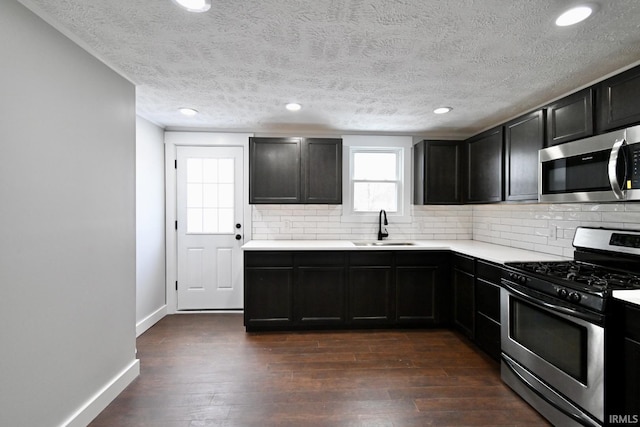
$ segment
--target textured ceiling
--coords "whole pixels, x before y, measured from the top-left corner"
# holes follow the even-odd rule
[[[600,1],[598,12],[586,21],[573,27],[561,28],[554,26],[555,17],[573,2],[551,0],[214,0],[210,12],[199,14],[186,13],[169,0],[19,0],[137,85],[137,114],[164,127],[267,133],[393,133],[430,136],[468,136],[533,108],[640,60],[640,0]],[[176,108],[184,106],[194,107],[202,113],[194,118],[181,117]],[[295,114],[284,110],[285,102],[300,102],[304,108]],[[455,109],[447,115],[433,115],[433,108],[449,105]]]

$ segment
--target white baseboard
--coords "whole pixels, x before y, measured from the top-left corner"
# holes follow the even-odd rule
[[[136,337],[138,337],[156,323],[160,320],[167,315],[167,305],[165,304],[142,320],[136,324]]]
[[[85,427],[105,409],[140,373],[140,362],[136,358],[130,365],[117,375],[108,383],[74,414],[65,422],[62,425],[66,427]]]

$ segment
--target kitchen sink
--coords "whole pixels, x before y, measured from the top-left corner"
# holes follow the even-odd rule
[[[413,242],[403,242],[381,241],[376,241],[374,242],[352,242],[357,246],[412,246],[416,244]]]

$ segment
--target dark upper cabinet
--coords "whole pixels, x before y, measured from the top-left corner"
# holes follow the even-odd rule
[[[587,88],[561,99],[546,107],[546,146],[551,146],[594,135],[594,106],[593,104],[594,92],[592,88]]]
[[[251,203],[298,203],[301,199],[300,171],[302,138],[250,138],[249,147],[249,190]]]
[[[598,123],[598,132],[603,132],[635,124],[640,122],[640,67],[636,67],[608,79],[598,84],[596,94],[598,111],[597,115]]]
[[[505,138],[505,200],[511,201],[516,200],[536,200],[538,195],[538,151],[544,147],[544,110],[539,110],[521,117],[508,123],[504,126]]]
[[[414,146],[414,204],[457,204],[463,202],[462,191],[462,166],[464,146],[461,141],[435,141],[424,140]]]
[[[290,203],[315,203],[338,204],[342,203],[342,139],[304,138],[249,138],[249,191],[250,203],[256,204],[275,203],[285,204]]]
[[[303,178],[302,195],[304,203],[323,203],[334,204],[341,203],[342,199],[342,140],[336,139],[307,138],[303,141],[302,148],[302,176]]]
[[[467,202],[474,203],[501,202],[503,198],[503,159],[504,155],[503,142],[503,127],[499,126],[469,139],[465,141],[466,149],[466,162],[465,197]]]

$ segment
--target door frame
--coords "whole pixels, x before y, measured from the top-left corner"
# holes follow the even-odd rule
[[[243,179],[243,242],[248,242],[252,237],[252,214],[249,202],[249,138],[254,134],[244,133],[185,132],[179,131],[165,131],[164,137],[165,149],[165,209],[166,253],[166,300],[167,314],[186,313],[193,313],[199,311],[178,311],[177,306],[177,292],[176,288],[177,274],[177,231],[174,224],[177,219],[177,172],[175,166],[177,159],[177,146],[219,147],[242,147],[244,168]],[[240,265],[242,275],[244,266]]]

